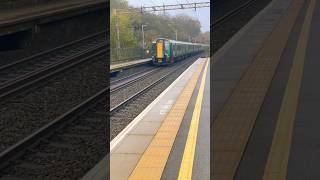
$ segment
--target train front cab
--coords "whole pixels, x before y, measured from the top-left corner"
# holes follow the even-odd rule
[[[173,59],[171,53],[171,48],[170,43],[168,40],[164,39],[158,39],[153,45],[153,55],[152,59],[154,64],[161,65],[163,65],[173,63]]]

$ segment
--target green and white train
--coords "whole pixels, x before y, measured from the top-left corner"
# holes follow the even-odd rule
[[[207,49],[209,49],[209,45],[205,44],[194,43],[178,41],[168,39],[164,38],[156,38],[152,43],[151,50],[152,60],[153,64],[160,65],[164,65],[171,64],[178,60],[180,60],[193,55],[198,54],[205,51]]]

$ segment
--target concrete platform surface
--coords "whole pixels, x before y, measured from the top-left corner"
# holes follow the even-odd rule
[[[320,94],[317,79],[320,65],[318,60],[319,54],[320,2],[315,0],[274,0],[222,48],[213,57],[214,65],[213,77],[211,81],[213,88],[214,115],[212,120],[211,151],[211,156],[214,156],[211,166],[211,179],[222,179],[252,180],[261,179],[266,180],[283,179],[320,179],[320,174],[318,170],[320,162],[318,141],[320,134],[318,130],[319,124],[317,120],[318,107],[320,103]]]
[[[127,61],[128,62],[115,63],[110,65],[110,72],[113,72],[118,71],[122,69],[131,68],[129,67],[137,66],[142,64],[146,64],[151,62],[151,58],[145,58],[147,59],[142,59]]]
[[[192,65],[176,80],[155,100],[137,117],[133,121],[111,142],[110,157],[110,178],[116,180],[127,179],[132,173],[143,154],[146,150],[156,134],[158,130],[161,126],[165,118],[169,112],[184,88],[200,64],[205,59],[199,59]]]

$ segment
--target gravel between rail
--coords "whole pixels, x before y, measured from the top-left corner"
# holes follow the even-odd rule
[[[16,177],[20,179],[41,179],[60,180],[79,179],[107,154],[107,147],[106,138],[108,131],[109,124],[106,118],[106,104],[105,102],[108,90],[106,87],[77,107],[55,120],[55,122],[59,122],[59,125],[50,126],[44,130],[34,138],[33,138],[37,143],[19,146],[23,149],[24,153],[14,160],[9,161],[6,167],[1,170],[0,174],[3,178]]]
[[[153,69],[155,67],[151,64],[143,64],[141,65],[132,67],[124,70],[116,76],[114,77],[110,77],[110,82],[116,81],[122,78],[124,78],[133,74],[147,70]]]
[[[76,67],[50,80],[41,86],[35,89],[31,92],[23,93],[7,102],[4,105],[0,106],[0,153],[26,136],[30,134],[49,122],[61,114],[67,111],[84,100],[105,87],[107,83],[105,76],[100,75],[105,73],[105,68],[107,54]]]

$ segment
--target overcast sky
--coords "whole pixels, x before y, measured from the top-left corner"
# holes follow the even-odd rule
[[[210,31],[210,7],[205,7],[207,8],[201,8],[197,9],[197,11],[191,9],[177,10],[173,10],[167,11],[165,12],[171,15],[182,14],[186,14],[193,17],[198,19],[200,21],[201,25],[201,32]],[[209,0],[128,0],[130,6],[137,7],[141,7],[141,5],[146,6],[150,6],[161,5],[165,4],[166,5],[172,4],[185,3],[190,2],[188,3],[201,2],[209,2]]]

